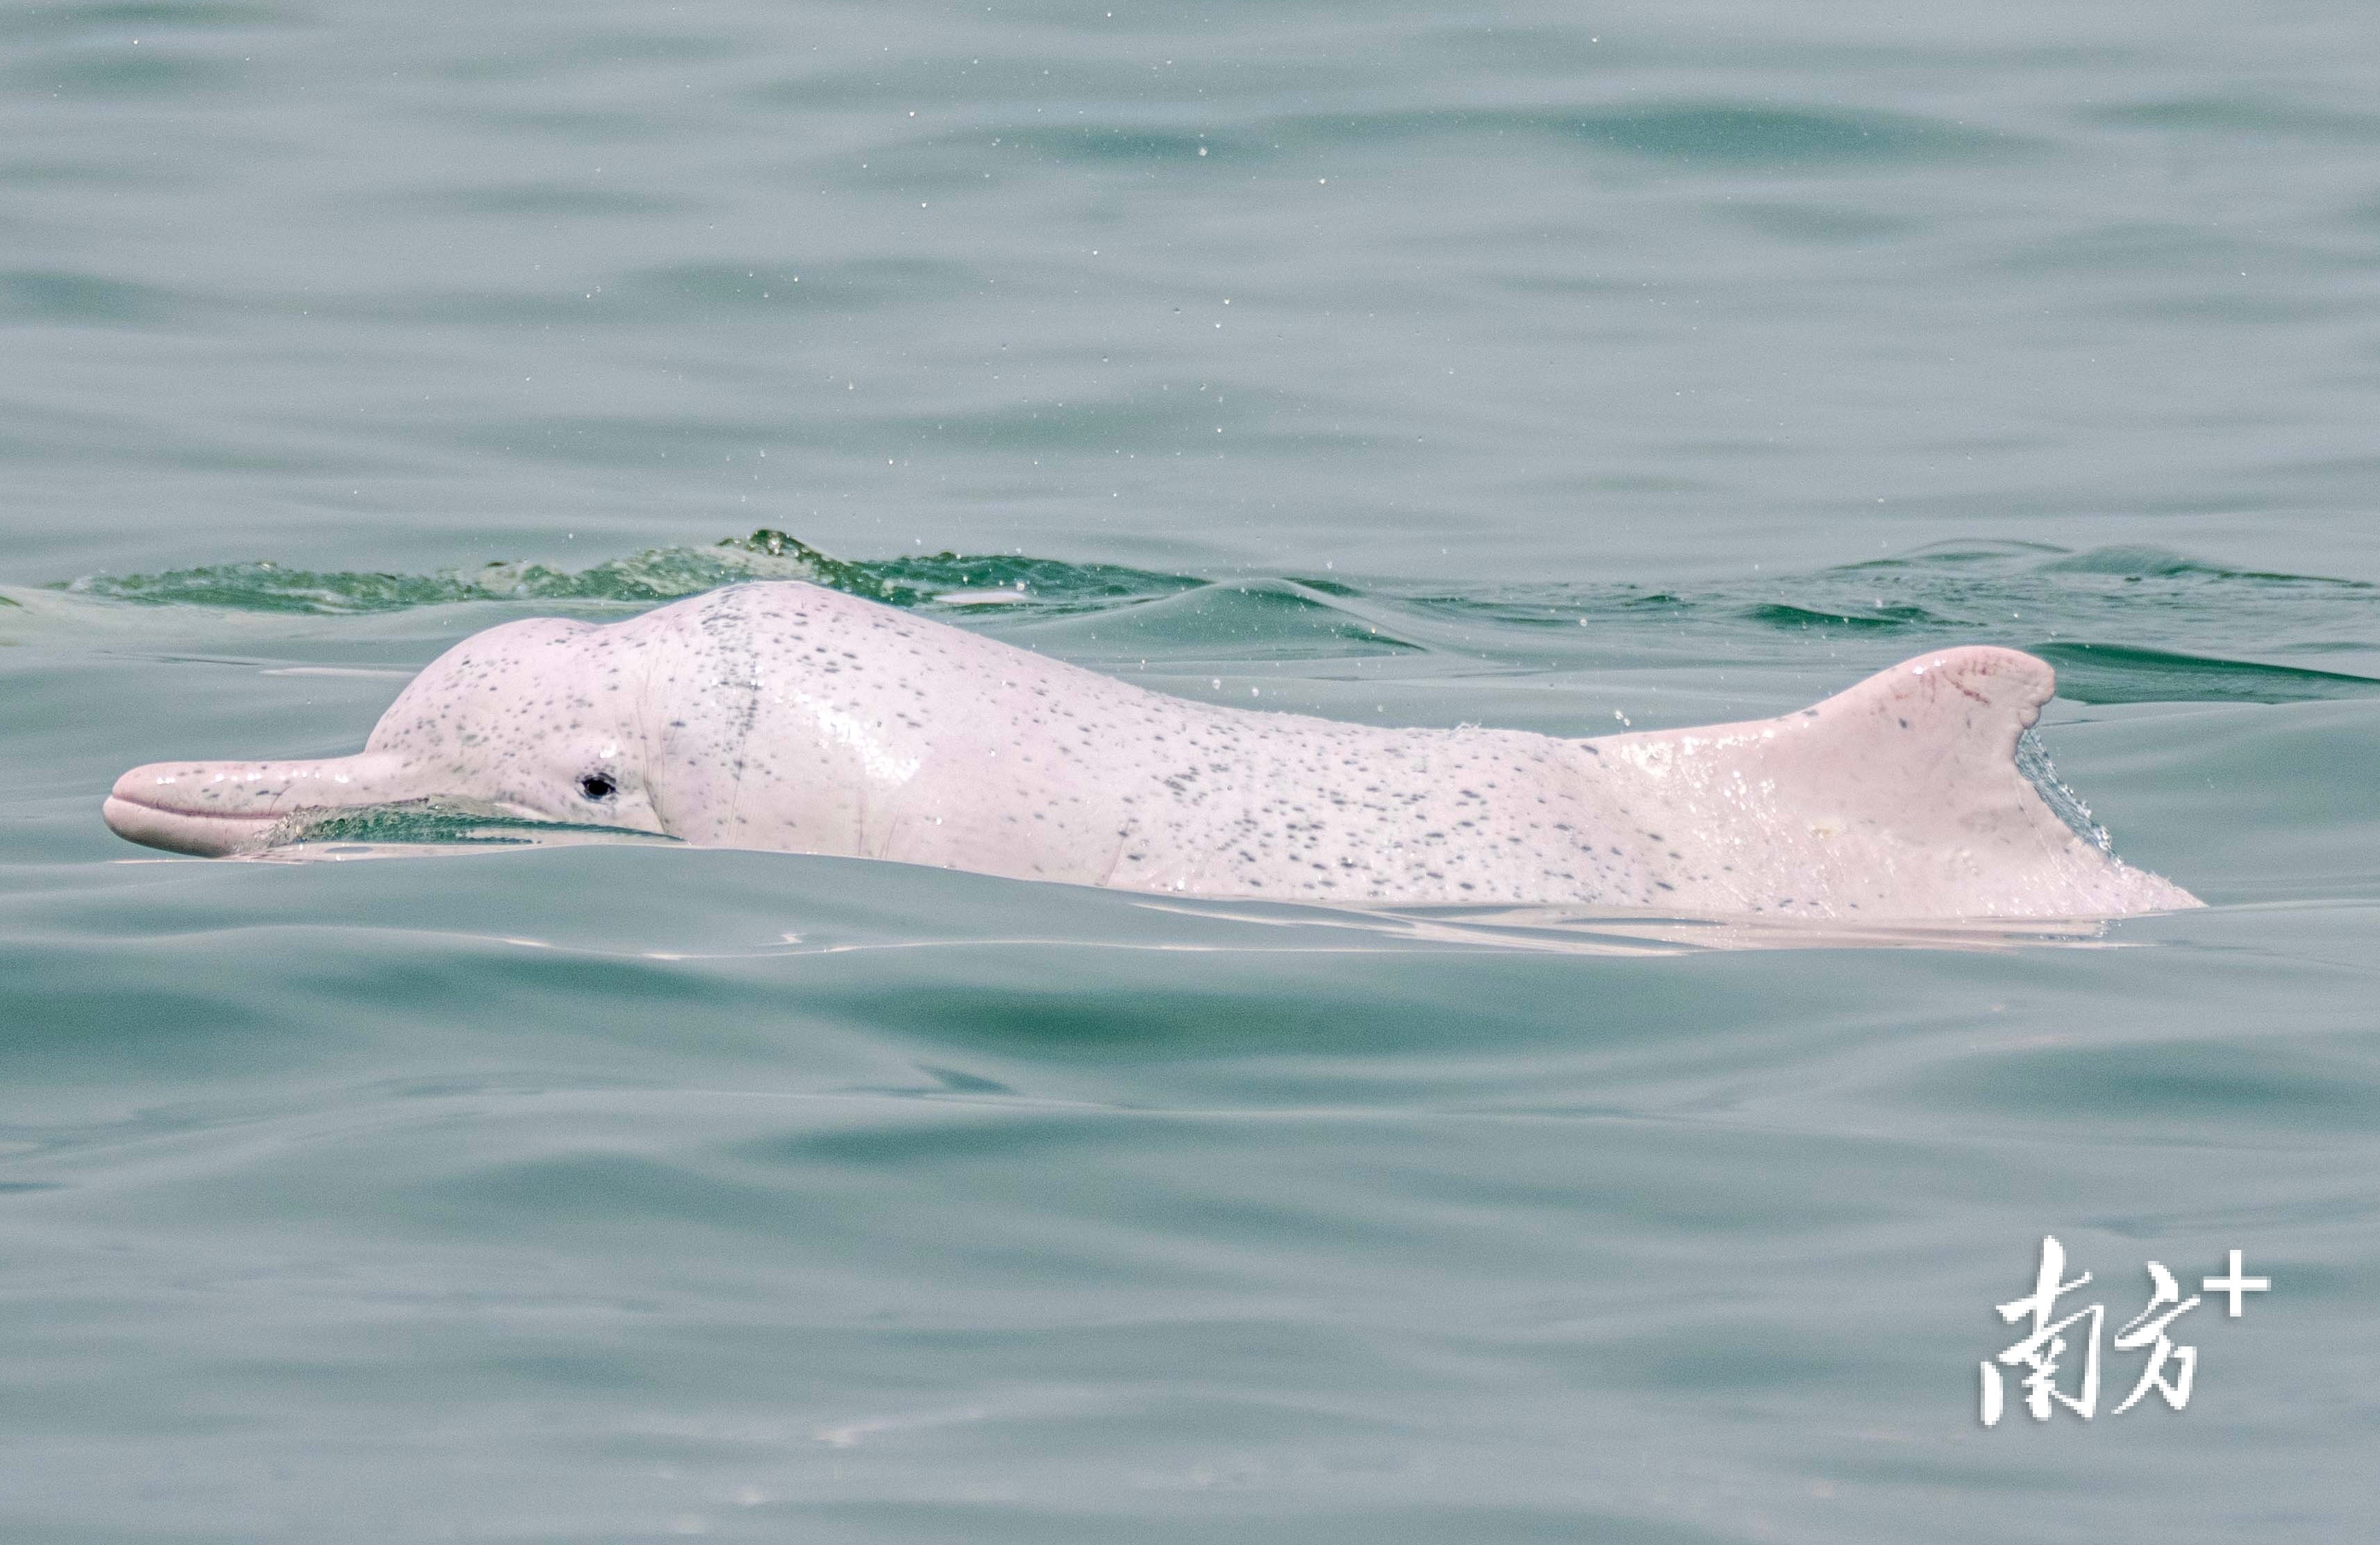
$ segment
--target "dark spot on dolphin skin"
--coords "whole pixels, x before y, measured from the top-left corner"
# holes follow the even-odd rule
[[[1897,720],[1900,727],[1905,730],[1910,728],[1910,723],[1904,716]]]

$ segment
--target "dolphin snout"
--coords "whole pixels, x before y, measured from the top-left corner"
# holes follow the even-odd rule
[[[205,857],[224,857],[260,850],[279,821],[298,811],[381,803],[396,797],[396,758],[369,753],[353,757],[310,761],[190,763],[153,763],[133,769],[119,777],[102,809],[104,821],[116,834],[136,843],[170,851]]]

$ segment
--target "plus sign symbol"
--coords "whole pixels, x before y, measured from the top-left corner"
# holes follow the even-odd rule
[[[2243,1274],[2243,1251],[2234,1248],[2229,1251],[2228,1272],[2223,1277],[2208,1276],[2202,1279],[2202,1290],[2207,1293],[2226,1295],[2228,1298],[2228,1318],[2240,1318],[2242,1313],[2242,1294],[2269,1292],[2271,1284],[2269,1277],[2249,1277]]]

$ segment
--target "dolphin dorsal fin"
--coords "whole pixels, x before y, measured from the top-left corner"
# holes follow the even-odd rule
[[[1664,839],[1658,851],[1677,867],[1660,890],[1706,894],[1710,905],[1906,917],[2099,916],[2197,906],[2179,886],[2121,865],[2053,808],[2017,758],[2020,739],[2055,692],[2055,673],[2046,662],[2009,649],[1967,646],[1917,657],[1887,669],[1814,706],[1777,719],[1596,740],[1606,760],[1644,776],[1638,809],[1666,818],[1670,831],[1743,830],[1710,819],[1732,809],[1759,834],[1724,854]]]
[[[1812,783],[1803,795],[1913,841],[1932,842],[2028,835],[2059,845],[2075,835],[2017,765],[2017,743],[2055,692],[2055,671],[2044,661],[2012,650],[1968,646],[1902,662],[1802,712],[1811,725],[1797,748]]]

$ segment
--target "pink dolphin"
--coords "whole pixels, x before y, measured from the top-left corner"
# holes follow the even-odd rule
[[[424,669],[382,716],[359,755],[314,761],[155,763],[124,773],[103,807],[108,825],[135,843],[220,857],[261,851],[322,811],[436,799],[495,814],[661,833],[697,845],[844,855],[1148,892],[1352,904],[1503,903],[1646,906],[1684,913],[1889,918],[2107,917],[2199,906],[2173,882],[2127,866],[2065,822],[2015,760],[2019,738],[2054,690],[2048,664],[2002,648],[1953,648],[1898,664],[1812,708],[1776,719],[1580,740],[1496,729],[1397,729],[1213,706],[1162,695],[887,606],[803,583],[765,581],[720,589],[607,627],[552,618],[516,622],[470,637]]]

